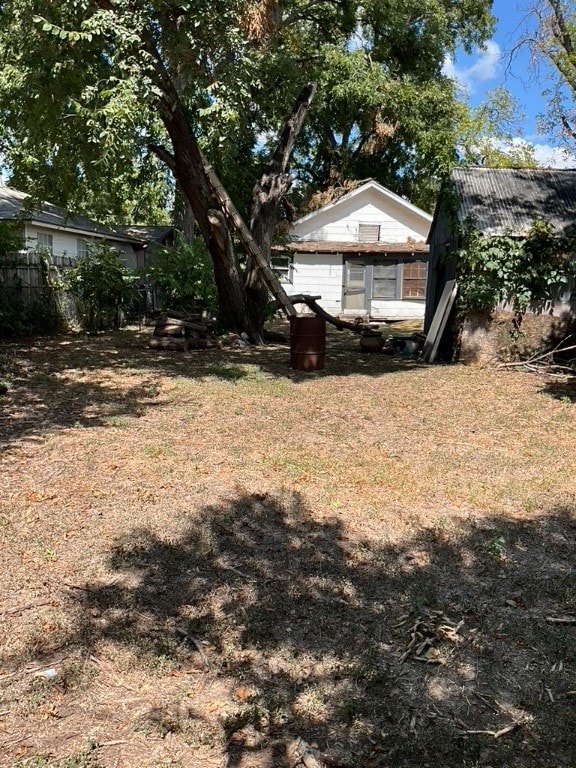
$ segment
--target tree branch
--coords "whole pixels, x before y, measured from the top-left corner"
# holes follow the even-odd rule
[[[148,147],[149,151],[157,156],[170,170],[176,176],[176,162],[174,157],[164,146],[160,145],[153,144],[149,144]]]

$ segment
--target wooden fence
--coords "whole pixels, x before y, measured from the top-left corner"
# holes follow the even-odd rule
[[[50,314],[57,314],[62,322],[68,324],[76,324],[78,320],[77,306],[72,296],[63,289],[62,282],[63,275],[75,265],[77,258],[66,255],[53,255],[34,250],[22,251],[7,254],[0,259],[0,284],[7,292],[11,292],[25,308],[41,303]]]
[[[80,325],[80,315],[77,302],[73,295],[66,291],[63,286],[63,279],[66,273],[77,264],[76,256],[54,255],[35,250],[30,250],[6,254],[0,258],[0,287],[10,292],[23,307],[42,306],[56,324],[72,326]],[[124,319],[136,319],[140,322],[155,312],[162,303],[162,297],[153,284],[142,282],[138,288],[139,299],[135,298],[133,307],[123,313]]]

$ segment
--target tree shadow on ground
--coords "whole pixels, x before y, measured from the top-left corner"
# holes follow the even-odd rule
[[[572,403],[576,402],[576,375],[564,378],[555,380],[548,382],[542,387],[542,391],[555,399],[568,403]]]
[[[187,532],[179,539],[162,538],[143,528],[117,539],[109,550],[108,568],[115,582],[83,584],[72,607],[77,629],[68,642],[91,655],[102,641],[133,649],[143,666],[160,658],[179,668],[230,681],[230,708],[223,714],[201,714],[221,728],[229,768],[244,766],[247,753],[269,767],[291,765],[282,754],[283,745],[296,736],[316,745],[340,766],[480,766],[567,767],[576,764],[574,693],[576,686],[573,625],[550,620],[576,611],[574,568],[576,517],[572,508],[513,522],[488,517],[460,526],[438,525],[418,532],[402,544],[352,536],[339,519],[316,521],[298,494],[240,496],[191,518]]]
[[[251,377],[257,371],[270,378],[282,378],[297,384],[315,378],[358,374],[376,376],[419,368],[415,360],[390,359],[383,355],[364,354],[359,350],[357,337],[345,332],[330,334],[324,369],[309,374],[289,368],[290,354],[288,345],[200,350],[188,352],[150,350],[145,346],[151,331],[145,333],[127,330],[98,336],[73,335],[50,337],[0,345],[0,380],[9,381],[8,391],[0,396],[0,453],[17,440],[36,439],[49,431],[75,426],[86,427],[101,426],[123,416],[139,416],[149,408],[161,405],[157,398],[159,377],[194,379],[211,378],[234,382]],[[131,374],[140,375],[141,381],[130,386]],[[108,371],[122,376],[122,383],[108,375]]]

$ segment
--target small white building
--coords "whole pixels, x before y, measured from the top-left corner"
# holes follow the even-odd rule
[[[290,239],[283,254],[275,257],[274,262],[286,291],[290,295],[303,294],[322,296],[318,302],[329,314],[363,316],[385,320],[420,319],[424,318],[428,253],[427,239],[432,219],[430,215],[376,182],[371,180],[344,195],[337,200],[297,220],[291,227]]]

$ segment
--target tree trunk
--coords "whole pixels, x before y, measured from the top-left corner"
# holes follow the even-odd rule
[[[204,162],[194,134],[190,126],[183,106],[175,93],[171,93],[169,102],[162,110],[163,121],[172,143],[173,154],[161,147],[152,147],[153,151],[169,166],[189,205],[211,255],[219,306],[218,329],[247,334],[252,341],[259,337],[258,328],[253,325],[248,309],[248,300],[245,287],[224,217],[219,209],[219,203],[210,186],[204,171]]]
[[[176,229],[181,233],[185,243],[190,246],[193,246],[194,236],[194,228],[195,224],[193,212],[189,202],[182,191],[179,183],[176,184],[173,218]]]
[[[250,224],[252,236],[266,258],[270,260],[273,234],[281,201],[291,187],[292,177],[285,172],[297,136],[302,126],[315,93],[316,88],[315,84],[307,84],[302,90],[295,101],[290,117],[287,119],[273,156],[253,188]],[[257,327],[263,326],[269,301],[268,291],[254,265],[249,264],[246,277],[246,287],[252,323]]]

